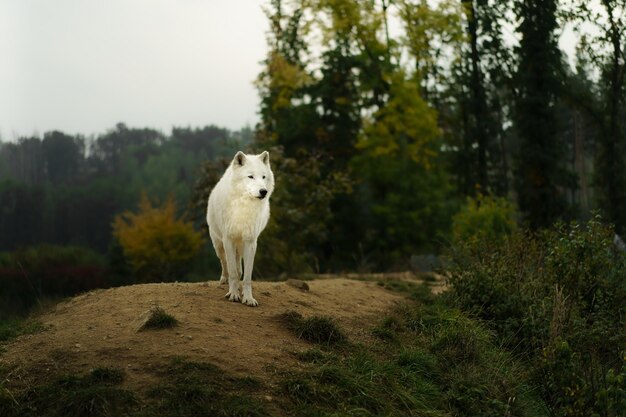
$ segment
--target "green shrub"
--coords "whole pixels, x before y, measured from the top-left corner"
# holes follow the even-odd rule
[[[175,317],[168,313],[162,308],[158,306],[152,308],[149,312],[147,319],[143,325],[141,326],[141,330],[150,330],[171,328],[178,325],[178,321]]]
[[[26,248],[0,256],[0,287],[2,291],[0,295],[0,312],[19,312],[27,310],[45,297],[57,297],[70,296],[97,288],[103,288],[109,286],[104,259],[96,253],[86,248],[67,246],[40,245],[34,247]]]
[[[486,237],[457,245],[450,254],[449,280],[452,286],[449,297],[460,307],[485,320],[496,332],[499,342],[530,359],[535,380],[547,405],[555,415],[574,416],[592,415],[617,416],[626,393],[618,377],[624,372],[622,351],[626,345],[626,337],[624,301],[626,297],[626,257],[613,248],[614,230],[596,218],[585,224],[558,225],[552,229],[532,235],[518,232],[499,242]],[[609,383],[610,379],[618,383]]]
[[[517,213],[513,204],[505,198],[499,197],[487,196],[480,194],[476,197],[467,199],[466,203],[457,214],[453,216],[452,225],[452,235],[454,244],[470,240],[481,239],[500,240],[502,237],[510,234],[517,229],[516,217]]]
[[[288,328],[299,338],[315,343],[331,345],[340,343],[346,340],[344,335],[339,328],[331,318],[318,316],[312,316],[305,319],[302,315],[294,311],[290,311],[283,314],[281,318]]]
[[[23,334],[31,334],[42,330],[43,326],[39,321],[33,320],[22,320],[15,318],[2,318],[0,321],[0,342],[10,340]]]

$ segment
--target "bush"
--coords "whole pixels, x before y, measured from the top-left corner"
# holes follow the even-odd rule
[[[624,386],[617,377],[624,372],[623,349],[626,344],[626,329],[623,325],[626,294],[626,257],[613,248],[614,230],[596,218],[585,224],[558,225],[551,230],[539,232],[533,235],[517,232],[502,241],[495,241],[486,237],[465,244],[461,243],[451,252],[449,279],[452,286],[451,297],[460,307],[484,319],[495,330],[500,342],[530,359],[537,385],[541,387],[542,397],[555,415],[574,416],[593,415],[616,416],[626,397]]]
[[[0,258],[0,287],[3,291],[0,297],[0,309],[9,312],[18,312],[29,308],[44,297],[57,297],[70,296],[97,288],[103,288],[108,286],[105,263],[102,257],[96,253],[85,248],[75,247],[64,247],[48,245],[42,245],[3,254]]]
[[[468,198],[466,203],[461,209],[453,218],[453,243],[460,243],[468,240],[481,239],[499,240],[504,236],[509,235],[517,229],[516,218],[516,210],[513,204],[505,198],[481,195],[474,198]]]
[[[155,306],[150,310],[145,322],[141,327],[140,330],[157,329],[165,329],[174,327],[178,325],[178,321],[175,317],[168,313],[161,307]]]
[[[155,280],[164,281],[170,281],[181,278],[190,268],[191,262],[202,246],[202,239],[201,234],[195,231],[192,224],[176,218],[176,208],[172,198],[168,199],[162,208],[154,207],[145,194],[141,200],[138,213],[126,212],[116,216],[113,226],[113,233],[120,243],[137,277],[144,282]]]
[[[295,333],[298,338],[306,340],[315,343],[331,345],[340,343],[346,340],[344,335],[332,319],[327,317],[314,316],[304,319],[302,315],[294,311],[288,311],[281,316],[281,319],[290,330]]]

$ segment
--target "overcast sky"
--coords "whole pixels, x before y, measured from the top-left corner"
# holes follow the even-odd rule
[[[214,124],[234,130],[257,122],[259,98],[253,83],[260,71],[267,48],[265,39],[268,23],[261,7],[267,0],[0,0],[0,140],[15,140],[19,136],[38,134],[57,129],[70,134],[99,134],[121,122],[133,127],[153,127],[168,133],[172,126],[202,126]],[[562,38],[561,46],[573,50],[573,38],[567,35]]]
[[[0,139],[12,140],[21,135],[40,134],[53,129],[82,134],[102,133],[120,121],[135,127],[154,127],[169,133],[172,126],[201,126],[212,124],[237,129],[257,122],[258,95],[253,83],[260,70],[266,51],[267,20],[261,8],[263,0],[0,0]]]

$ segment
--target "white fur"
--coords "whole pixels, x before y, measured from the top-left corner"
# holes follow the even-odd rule
[[[258,302],[252,297],[251,278],[258,237],[266,226],[270,215],[269,199],[274,188],[274,177],[269,164],[269,152],[264,152],[259,155],[247,155],[239,151],[225,172],[213,189],[208,199],[207,220],[212,241],[222,267],[220,284],[229,283],[229,291],[226,295],[230,301],[239,301],[250,306],[257,306]],[[244,268],[243,281],[243,297],[239,291],[239,282],[241,275],[242,259]],[[266,190],[267,194],[261,199],[261,190]]]

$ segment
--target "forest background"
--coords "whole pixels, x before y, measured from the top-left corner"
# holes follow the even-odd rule
[[[626,233],[626,67],[625,2],[447,0],[434,3],[422,1],[272,0],[264,5],[271,28],[267,35],[267,56],[256,83],[261,101],[259,125],[232,131],[216,126],[173,128],[169,133],[119,124],[104,133],[88,137],[55,131],[0,144],[0,251],[4,251],[1,276],[22,276],[28,264],[49,272],[46,262],[56,262],[78,288],[146,280],[210,279],[218,275],[218,263],[208,243],[204,215],[207,194],[237,149],[258,152],[268,148],[277,178],[271,223],[263,235],[256,273],[265,278],[304,272],[383,271],[422,268],[423,255],[437,254],[473,229],[513,230],[519,226],[533,230],[549,227],[558,221],[587,220],[596,211],[621,234]],[[162,210],[175,221],[194,225],[189,246],[160,249],[171,254],[175,267],[137,275],[140,262],[122,242],[120,230],[134,225],[130,214]],[[574,56],[566,56],[557,45],[565,26],[575,28],[579,40]],[[194,254],[177,258],[176,250]],[[164,251],[150,255],[162,259]]]

